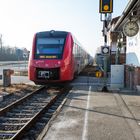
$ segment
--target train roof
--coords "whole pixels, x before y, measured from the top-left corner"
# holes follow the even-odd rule
[[[36,34],[39,38],[39,36],[43,37],[44,35],[44,37],[48,36],[59,37],[66,37],[68,33],[69,34],[72,36],[74,42],[78,44],[84,51],[85,49],[81,44],[71,32],[66,31],[62,31],[50,30],[51,31],[47,31],[37,32]]]
[[[52,36],[50,35],[55,36],[65,36],[69,33],[71,32],[64,31],[60,31],[50,30],[51,31],[47,31],[37,32],[36,35],[38,36],[42,35],[40,36]]]

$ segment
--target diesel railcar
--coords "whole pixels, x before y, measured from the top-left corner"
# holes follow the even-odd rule
[[[62,31],[56,31],[52,30],[50,31],[39,32],[34,35],[34,36],[32,48],[30,55],[28,69],[28,73],[29,79],[35,83],[36,84],[42,84],[58,82],[62,82],[69,81],[73,80],[74,76],[80,73],[81,70],[87,65],[89,60],[89,56],[87,52],[82,48],[80,44],[70,32]]]

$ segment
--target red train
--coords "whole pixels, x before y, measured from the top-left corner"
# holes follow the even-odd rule
[[[57,82],[71,81],[77,73],[78,75],[82,69],[87,65],[89,60],[89,56],[87,53],[81,46],[75,38],[70,32],[61,31],[57,31],[51,30],[52,31],[48,31],[40,32],[36,33],[33,40],[33,44],[29,60],[28,73],[29,79],[35,82],[35,84],[43,84]]]

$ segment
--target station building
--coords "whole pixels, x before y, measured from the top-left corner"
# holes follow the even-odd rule
[[[111,64],[121,64],[125,66],[124,79],[125,87],[130,87],[134,89],[136,89],[140,87],[140,0],[129,0],[129,1],[121,16],[117,17],[113,19],[112,20],[109,25],[108,39],[110,44],[110,50]]]

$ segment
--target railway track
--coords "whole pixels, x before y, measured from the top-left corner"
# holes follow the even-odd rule
[[[41,87],[41,88],[34,92],[33,92],[4,108],[0,111],[0,139],[20,140],[23,139],[37,139],[38,136],[41,130],[45,127],[47,123],[51,118],[67,94],[70,87],[58,87],[54,87],[51,89],[51,87]],[[51,90],[52,91],[50,93],[49,90]]]

